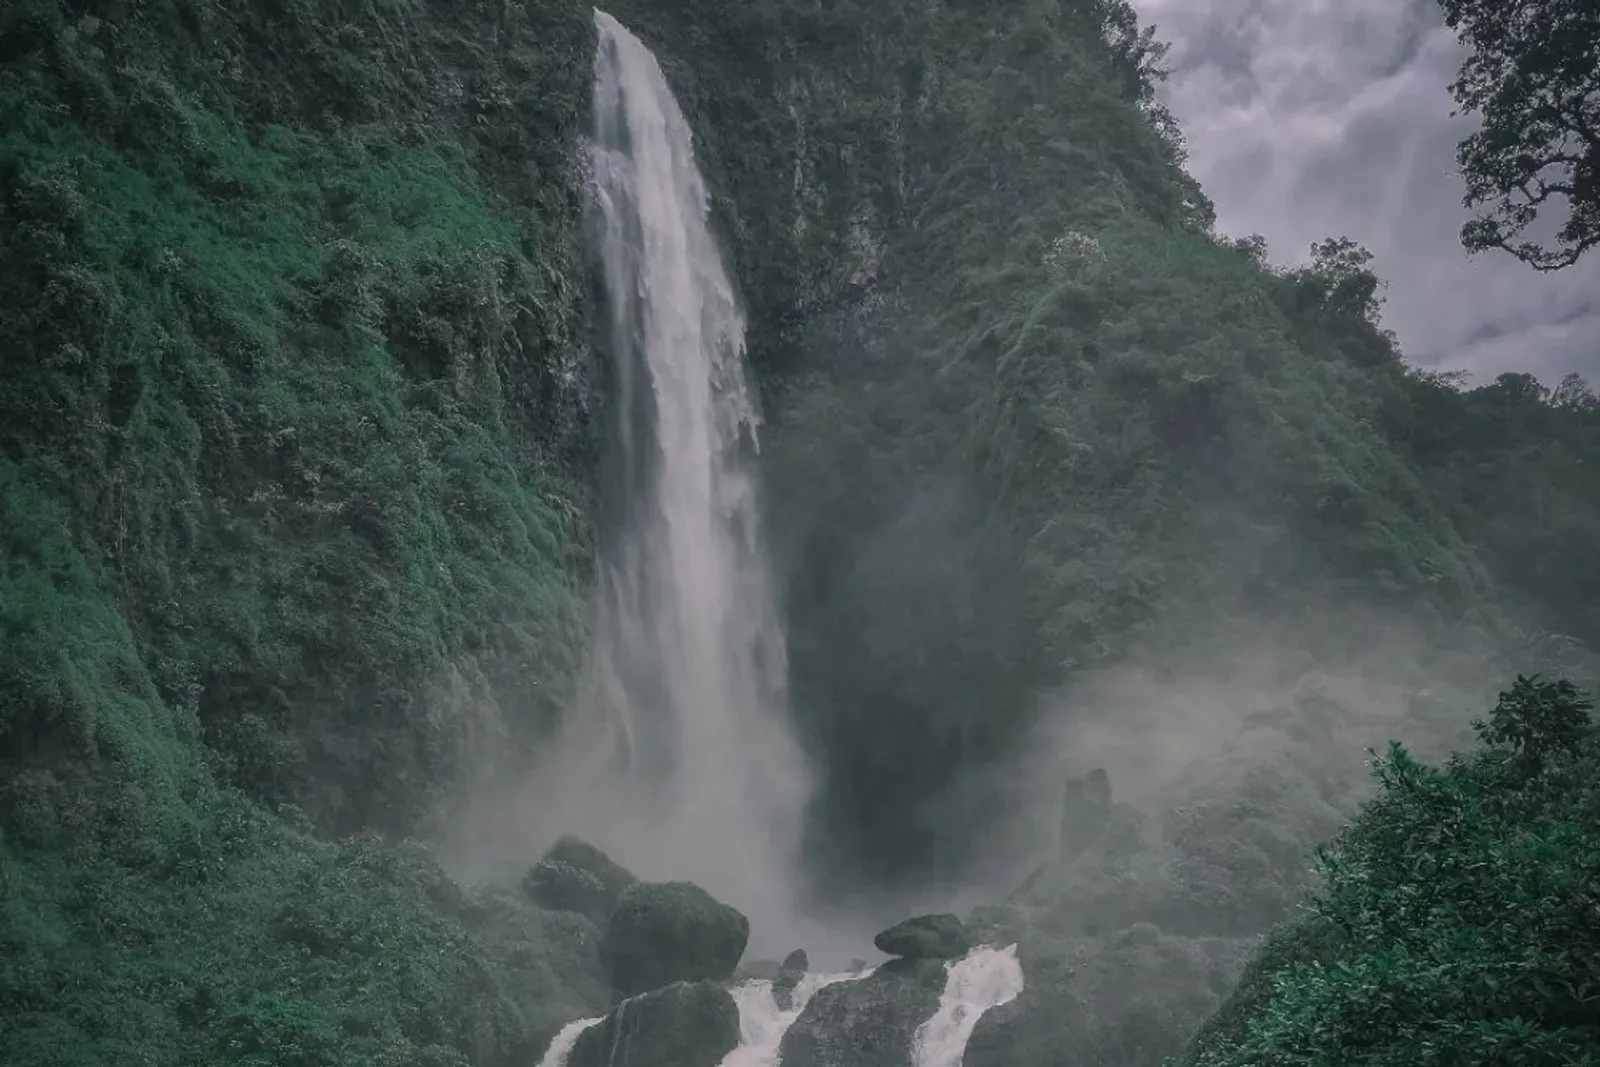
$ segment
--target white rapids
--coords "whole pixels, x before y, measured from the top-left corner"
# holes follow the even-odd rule
[[[1005,948],[979,947],[949,967],[946,986],[936,1013],[919,1027],[913,1043],[913,1067],[960,1067],[969,1040],[982,1013],[1016,999],[1024,987],[1024,974],[1017,956],[1017,946],[1013,944]]]
[[[580,1035],[586,1030],[602,1022],[602,1018],[579,1019],[566,1024],[556,1035],[540,1061],[538,1067],[564,1067],[569,1056]]]
[[[784,1034],[800,1015],[805,1005],[818,990],[836,983],[864,977],[867,971],[853,973],[831,974],[806,974],[794,989],[790,1011],[782,1011],[773,996],[773,983],[765,980],[750,981],[734,989],[732,994],[739,1009],[741,1036],[740,1044],[722,1060],[720,1067],[778,1067],[780,1043]]]

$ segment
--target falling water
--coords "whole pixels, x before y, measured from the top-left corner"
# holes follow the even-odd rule
[[[582,1033],[603,1021],[603,1017],[596,1017],[577,1020],[567,1024],[557,1033],[539,1063],[538,1067],[564,1067],[568,1058]]]
[[[980,1017],[986,1010],[1011,1002],[1024,989],[1024,974],[1017,956],[1017,945],[1005,948],[979,947],[949,967],[946,986],[936,1013],[920,1026],[914,1038],[913,1067],[960,1067],[966,1047]]]
[[[757,446],[758,417],[744,370],[744,320],[708,223],[708,190],[695,162],[691,131],[652,52],[614,18],[596,11],[595,120],[591,149],[595,228],[605,273],[614,427],[602,519],[602,538],[587,692],[561,757],[566,780],[583,779],[562,798],[564,827],[585,834],[649,876],[691,878],[748,914],[756,934],[797,935],[789,903],[798,822],[807,791],[803,760],[787,728],[785,641],[764,556],[750,461]]]
[[[771,980],[753,980],[736,987],[732,992],[739,1011],[741,1036],[739,1045],[722,1060],[720,1067],[777,1067],[782,1038],[788,1029],[798,1018],[811,997],[819,990],[835,983],[863,978],[867,971],[829,974],[807,973],[794,987],[789,1009],[778,1007]]]

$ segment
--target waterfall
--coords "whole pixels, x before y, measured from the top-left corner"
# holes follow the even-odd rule
[[[829,974],[806,973],[794,988],[789,1010],[779,1008],[773,992],[773,983],[768,980],[752,980],[737,987],[731,992],[739,1009],[741,1035],[739,1045],[722,1060],[720,1067],[778,1067],[781,1041],[788,1028],[798,1019],[806,1004],[817,991],[831,984],[862,978],[867,971]]]
[[[946,986],[936,1013],[920,1026],[914,1038],[913,1067],[960,1067],[966,1047],[980,1017],[985,1011],[1009,1002],[1019,995],[1024,987],[1024,974],[1017,956],[1017,945],[1005,948],[979,947],[949,967]]]
[[[564,1067],[578,1039],[584,1031],[602,1022],[604,1017],[598,1017],[577,1020],[567,1024],[556,1034],[537,1067]]]
[[[744,319],[708,222],[707,186],[696,165],[691,130],[652,52],[610,15],[594,12],[600,40],[595,62],[594,131],[590,146],[594,231],[604,267],[613,430],[603,493],[599,562],[586,688],[557,757],[562,827],[586,835],[647,876],[691,879],[747,914],[758,936],[797,936],[791,890],[800,816],[809,792],[803,758],[787,726],[785,639],[763,548],[751,460],[758,444],[758,416],[744,368]]]

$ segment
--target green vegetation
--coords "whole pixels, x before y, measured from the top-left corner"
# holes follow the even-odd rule
[[[498,1067],[531,1062],[559,1024],[607,1005],[595,926],[504,892],[463,890],[415,843],[444,801],[518,767],[559,715],[581,649],[601,374],[591,361],[579,159],[593,39],[588,4],[19,0],[0,6],[0,1052],[7,1067],[145,1063]],[[1259,240],[1223,240],[1156,93],[1162,49],[1124,1],[894,4],[669,1],[613,9],[657,49],[690,117],[752,323],[750,345],[768,411],[762,458],[791,627],[795,716],[825,775],[813,821],[820,884],[850,888],[962,874],[1005,812],[1005,792],[972,786],[1026,741],[1039,698],[1119,662],[1213,669],[1256,634],[1304,653],[1303,675],[1361,671],[1375,616],[1429,635],[1417,657],[1447,688],[1462,660],[1503,678],[1508,656],[1583,676],[1600,641],[1600,571],[1582,566],[1600,535],[1600,406],[1586,383],[1509,375],[1478,389],[1409,369],[1379,322],[1381,286],[1359,245],[1331,238],[1304,268],[1273,268]],[[1192,1055],[1205,1064],[1315,1060],[1333,1032],[1381,1049],[1436,1038],[1439,1058],[1522,1038],[1553,1063],[1583,1047],[1553,980],[1579,979],[1553,924],[1586,918],[1564,894],[1593,855],[1593,742],[1572,689],[1519,681],[1473,755],[1430,770],[1398,750],[1382,765],[1382,794],[1331,851],[1313,911],[1276,934]],[[1082,866],[999,910],[1040,945],[1028,956],[1066,989],[1077,959],[1101,961],[1063,1020],[1085,1019],[1147,973],[1175,972],[1171,1004],[1153,983],[1131,1014],[1095,1020],[1090,1047],[1147,1061],[1218,998],[1248,937],[1289,910],[1305,888],[1303,850],[1355,804],[1323,756],[1345,744],[1351,709],[1306,686],[1240,732],[1289,758],[1229,780],[1171,818],[1118,823]],[[1573,91],[1570,66],[1494,37],[1490,8],[1445,5],[1479,51],[1462,85],[1498,80],[1509,62]],[[1484,135],[1468,189],[1491,206],[1535,148]],[[1499,127],[1560,138],[1504,95],[1462,99]],[[1592,164],[1572,162],[1573,247],[1585,246]],[[1499,931],[1472,922],[1526,894],[1525,915]],[[1056,1048],[1027,1033],[992,1048]]]
[[[586,92],[586,10],[465,18],[398,4],[351,22],[329,5],[180,2],[122,6],[25,1],[0,11],[0,367],[0,888],[0,1059],[9,1064],[521,1064],[560,1023],[606,1003],[593,929],[508,897],[468,898],[422,853],[364,836],[334,845],[311,831],[410,830],[491,750],[524,751],[550,725],[577,651],[584,539],[584,327],[576,191],[562,177]]]
[[[1333,667],[1354,653],[1370,609],[1406,618],[1441,645],[1475,649],[1493,679],[1515,668],[1495,655],[1550,633],[1594,641],[1592,579],[1570,565],[1600,518],[1582,473],[1599,460],[1600,422],[1579,381],[1552,393],[1530,381],[1468,391],[1408,367],[1379,321],[1381,287],[1362,248],[1343,238],[1318,243],[1307,267],[1273,268],[1259,240],[1227,241],[1212,231],[1210,206],[1182,169],[1182,141],[1150,99],[1158,55],[1115,3],[1070,12],[1041,1],[992,10],[952,4],[896,30],[904,52],[846,51],[821,31],[794,46],[815,60],[780,68],[806,155],[850,165],[786,195],[785,260],[795,272],[774,284],[804,302],[786,337],[812,357],[794,365],[770,342],[767,474],[790,595],[793,682],[803,727],[829,771],[814,836],[845,879],[864,867],[882,878],[955,877],[996,813],[959,786],[975,769],[1005,759],[1027,730],[1039,691],[1144,650],[1203,663],[1268,633]],[[828,215],[851,218],[850,246],[827,252],[834,273],[804,272],[817,255],[809,198],[828,196]],[[874,89],[842,95],[840,80]],[[794,165],[773,166],[793,186]]]
[[[1239,989],[1177,1063],[1189,1067],[1242,1065],[1472,1063],[1581,1064],[1600,1059],[1600,924],[1597,920],[1594,872],[1600,869],[1600,751],[1588,701],[1568,683],[1520,678],[1478,726],[1480,747],[1437,768],[1419,762],[1397,743],[1374,766],[1381,791],[1322,855],[1322,884],[1300,917],[1280,931],[1247,971]]]
[[[1458,157],[1467,186],[1466,207],[1489,209],[1463,227],[1462,242],[1471,252],[1502,248],[1540,271],[1558,270],[1570,266],[1600,242],[1600,62],[1600,9],[1589,3],[1479,0],[1439,0],[1447,22],[1470,51],[1451,90],[1462,112],[1481,116],[1484,125],[1460,143]],[[1561,208],[1552,247],[1522,238],[1529,226]]]

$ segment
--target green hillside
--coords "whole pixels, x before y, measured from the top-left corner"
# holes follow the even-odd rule
[[[526,1065],[560,1024],[608,1005],[592,922],[536,907],[513,887],[458,885],[432,855],[442,805],[516,777],[559,720],[581,656],[606,376],[590,346],[595,284],[584,249],[579,141],[588,124],[593,29],[585,3],[17,0],[0,7],[0,1063],[12,1065]],[[1008,809],[967,783],[1025,749],[1041,700],[1117,663],[1222,664],[1247,633],[1266,633],[1335,674],[1379,642],[1367,619],[1429,635],[1420,657],[1445,689],[1502,685],[1519,670],[1589,676],[1600,635],[1600,570],[1586,562],[1600,529],[1600,405],[1585,385],[1508,376],[1474,389],[1408,367],[1380,323],[1380,287],[1359,248],[1334,238],[1304,268],[1272,268],[1259,244],[1219,237],[1172,118],[1155,101],[1161,49],[1122,1],[892,4],[626,2],[610,9],[657,50],[695,128],[716,218],[751,317],[750,353],[766,409],[761,473],[789,622],[796,725],[823,774],[811,819],[813,879],[823,893],[962,878]],[[1579,803],[1503,781],[1505,737],[1480,756],[1412,775],[1535,836],[1506,863],[1588,855]],[[1241,1063],[1323,1023],[1304,999],[1240,1023],[1287,957],[1268,952],[1195,1064]],[[1338,847],[1365,848],[1394,810],[1409,834],[1440,809],[1381,799]],[[1438,855],[1465,865],[1491,844],[1471,836]],[[1389,967],[1341,946],[1350,967]],[[1587,766],[1577,741],[1559,776]]]

